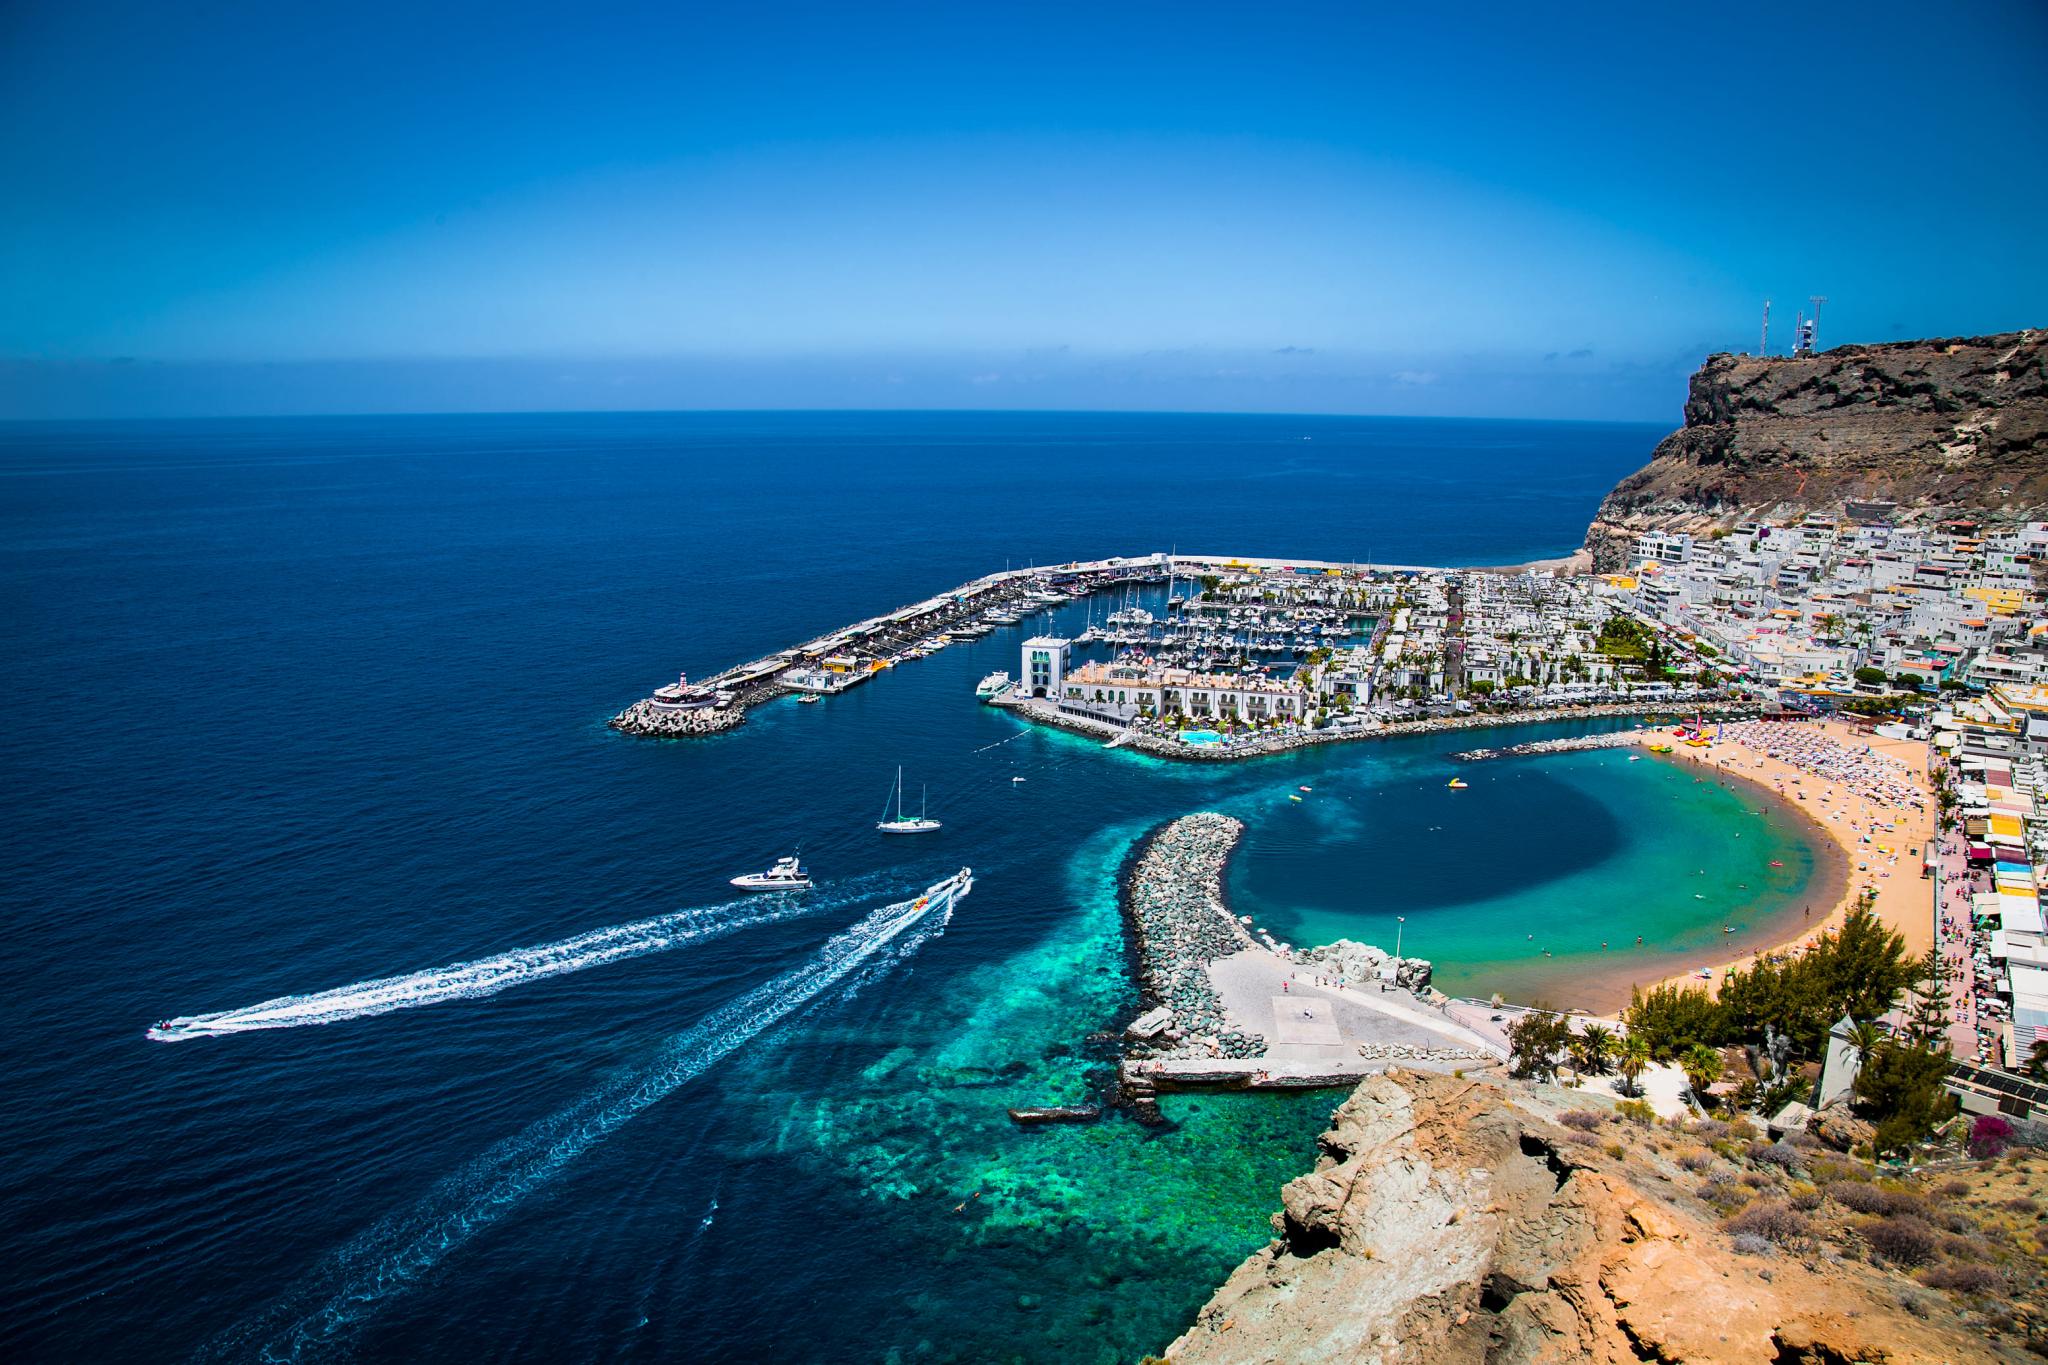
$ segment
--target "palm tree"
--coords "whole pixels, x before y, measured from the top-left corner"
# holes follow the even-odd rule
[[[1606,1072],[1615,1052],[1615,1042],[1613,1032],[1602,1024],[1588,1024],[1573,1040],[1572,1047],[1575,1069],[1582,1075],[1600,1075]]]
[[[1697,1100],[1704,1108],[1707,1104],[1706,1089],[1719,1079],[1723,1069],[1722,1059],[1716,1050],[1702,1043],[1695,1043],[1681,1056],[1680,1065]]]
[[[1847,1041],[1848,1045],[1859,1067],[1867,1064],[1876,1048],[1886,1035],[1873,1021],[1854,1022]]]
[[[1619,1055],[1619,1068],[1629,1093],[1640,1094],[1639,1079],[1651,1059],[1651,1049],[1646,1039],[1636,1034],[1630,1034],[1623,1040]]]

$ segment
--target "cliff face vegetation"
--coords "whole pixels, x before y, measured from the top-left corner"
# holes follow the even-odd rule
[[[1334,1116],[1317,1169],[1285,1187],[1277,1240],[1242,1264],[1165,1355],[1173,1365],[1264,1365],[1268,1362],[1485,1363],[1686,1361],[1813,1365],[2032,1359],[2029,1299],[2041,1286],[2032,1215],[2015,1222],[2007,1210],[2039,1207],[2009,1185],[2038,1178],[2037,1162],[1991,1164],[1925,1188],[1873,1178],[1870,1167],[1820,1145],[1762,1144],[1727,1124],[1668,1125],[1585,1108],[1568,1092],[1411,1071],[1368,1078]]]
[[[1661,442],[1648,465],[1622,481],[1601,504],[1585,544],[1598,570],[1620,568],[1635,534],[1652,529],[1703,531],[1745,519],[1839,510],[1846,500],[1894,500],[1903,515],[2048,516],[2048,332],[2031,330],[1983,337],[1844,347],[1799,358],[1713,355],[1692,378],[1683,427]]]

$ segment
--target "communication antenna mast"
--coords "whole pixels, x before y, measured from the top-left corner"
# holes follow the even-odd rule
[[[1821,305],[1828,301],[1825,296],[1810,296],[1810,301],[1813,306],[1812,328],[1810,350],[1813,344],[1817,344],[1817,332]]]
[[[1763,303],[1762,326],[1759,355],[1763,356],[1768,355],[1768,341],[1771,301],[1767,299]]]

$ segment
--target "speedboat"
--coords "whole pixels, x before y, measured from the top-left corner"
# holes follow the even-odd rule
[[[760,873],[746,874],[730,879],[730,884],[741,889],[751,891],[776,891],[808,889],[813,885],[810,876],[802,869],[796,856],[780,857],[769,871]]]
[[[1453,778],[1446,785],[1452,789],[1465,789],[1469,785],[1461,779]]]
[[[821,699],[819,695],[815,693],[806,693],[801,695],[798,699],[799,704],[810,705],[817,704]]]

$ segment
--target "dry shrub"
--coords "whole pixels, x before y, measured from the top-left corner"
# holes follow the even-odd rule
[[[1811,1236],[1812,1228],[1811,1222],[1785,1202],[1767,1199],[1757,1201],[1723,1224],[1723,1230],[1732,1234],[1757,1236],[1780,1245]]]
[[[1678,1158],[1678,1164],[1687,1171],[1697,1173],[1711,1166],[1714,1160],[1712,1154],[1702,1149],[1695,1148],[1682,1153]]]
[[[1900,1214],[1864,1223],[1860,1229],[1865,1240],[1876,1254],[1888,1261],[1900,1265],[1920,1265],[1934,1258],[1938,1254],[1939,1241],[1936,1232],[1923,1218],[1910,1214]]]
[[[2006,1200],[1999,1206],[2008,1211],[2025,1214],[2034,1214],[2039,1212],[2040,1206],[2035,1200],[2022,1196]]]
[[[1943,1199],[1958,1199],[1966,1196],[1971,1192],[1968,1183],[1959,1179],[1950,1179],[1941,1182],[1932,1188],[1931,1193],[1936,1197]]]
[[[1577,1145],[1592,1146],[1599,1146],[1600,1139],[1594,1134],[1582,1131],[1573,1131],[1566,1134],[1566,1141]]]
[[[1822,1193],[1814,1186],[1801,1184],[1794,1187],[1790,1195],[1790,1202],[1795,1209],[1809,1213],[1818,1209],[1823,1201]]]
[[[1844,1182],[1867,1182],[1871,1179],[1868,1170],[1860,1165],[1835,1159],[1820,1159],[1813,1162],[1812,1171],[1816,1183],[1827,1185]]]
[[[1828,1195],[1854,1212],[1880,1216],[1910,1215],[1918,1217],[1925,1213],[1923,1201],[1909,1191],[1856,1182],[1838,1182],[1828,1187]]]
[[[1950,1236],[1943,1239],[1941,1245],[1942,1254],[1949,1260],[1970,1261],[1991,1259],[1995,1253],[1989,1243],[1979,1238],[1964,1236]]]
[[[1739,1254],[1758,1256],[1765,1256],[1771,1254],[1773,1248],[1771,1243],[1763,1237],[1752,1234],[1745,1233],[1735,1235],[1731,1243],[1733,1250]]]
[[[2005,1287],[2005,1278],[1990,1267],[1974,1264],[1935,1266],[1921,1271],[1918,1277],[1922,1283],[1932,1288],[1974,1294],[1997,1292]]]
[[[1566,1127],[1581,1131],[1592,1131],[1602,1126],[1605,1120],[1596,1112],[1584,1110],[1573,1110],[1560,1115],[1558,1121]]]

